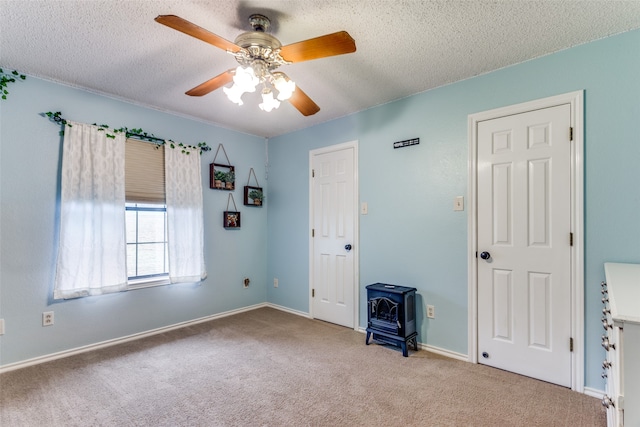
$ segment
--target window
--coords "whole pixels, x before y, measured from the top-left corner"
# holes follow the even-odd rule
[[[168,252],[166,210],[166,205],[152,204],[126,203],[126,212],[127,274],[130,285],[164,279],[168,278]]]
[[[64,137],[60,205],[60,236],[53,295],[54,299],[67,299],[118,292],[128,289],[174,283],[194,283],[204,280],[207,276],[204,258],[204,236],[201,164],[198,147],[185,146],[175,150],[141,141],[126,140],[123,134],[107,135],[99,126],[75,123],[66,125]]]
[[[168,252],[167,219],[165,200],[165,180],[164,147],[159,148],[152,143],[131,139],[127,139],[125,150],[126,234],[126,247],[128,284],[130,288],[159,285],[168,283]]]

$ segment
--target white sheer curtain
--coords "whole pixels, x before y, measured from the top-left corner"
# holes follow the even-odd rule
[[[70,122],[65,127],[61,181],[60,236],[54,288],[54,299],[62,299],[116,292],[126,289],[127,285],[125,228],[125,135],[117,134],[111,139],[95,125]]]
[[[168,141],[165,147],[165,183],[168,238],[169,276],[171,283],[192,282],[198,282],[207,276],[204,258],[203,198],[201,176],[201,161],[198,149],[179,148],[171,149]],[[183,149],[190,154],[183,153]]]

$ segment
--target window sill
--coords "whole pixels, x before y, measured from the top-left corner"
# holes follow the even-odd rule
[[[149,279],[144,279],[132,280],[128,282],[127,290],[133,290],[146,288],[160,286],[168,285],[171,283],[167,275],[162,277],[155,278]]]

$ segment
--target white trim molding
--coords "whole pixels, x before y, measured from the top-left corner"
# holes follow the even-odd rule
[[[555,106],[569,104],[571,112],[571,126],[573,130],[573,141],[571,155],[571,230],[574,244],[571,248],[571,332],[574,344],[573,348],[571,370],[571,389],[586,394],[584,383],[584,251],[584,172],[583,168],[584,150],[584,97],[583,90],[569,93],[468,115],[468,165],[469,169],[468,182],[469,193],[468,236],[468,346],[469,352],[468,361],[478,364],[477,317],[477,230],[477,127],[479,122],[497,118]]]
[[[605,391],[588,387],[584,387],[584,394],[599,399],[597,400],[602,400],[605,396],[606,395]]]
[[[144,338],[159,334],[213,320],[218,319],[268,306],[274,308],[279,308],[266,303],[258,304],[203,317],[188,321],[178,323],[122,337],[104,341],[54,353],[0,366],[0,374],[11,371],[35,365],[60,359],[79,354],[112,346]],[[293,313],[290,309],[286,311]]]
[[[469,362],[469,358],[467,354],[460,353],[430,345],[418,342],[418,347],[419,349],[450,358],[465,362]],[[361,327],[356,330],[361,333],[366,334],[366,328]]]
[[[283,306],[271,303],[265,303],[264,306],[265,306],[285,312],[303,317],[311,319],[311,315],[307,312],[296,310]]]
[[[246,312],[265,307],[276,309],[285,312],[307,318],[312,317],[307,313],[271,303],[262,303],[220,313],[162,327],[143,332],[79,347],[59,352],[41,356],[10,364],[0,366],[0,374],[38,364],[52,361],[83,353],[108,347],[140,339],[182,328]]]
[[[444,349],[426,344],[418,343],[418,347],[423,350],[440,355],[461,361],[468,362],[469,358],[467,354],[460,353],[445,349]]]

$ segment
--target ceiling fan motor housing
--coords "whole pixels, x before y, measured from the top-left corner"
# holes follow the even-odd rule
[[[267,33],[253,31],[255,32],[246,32],[238,36],[235,40],[235,44],[247,50],[255,51],[259,54],[263,52],[267,55],[272,51],[279,50],[282,46],[279,40],[275,37]]]
[[[273,70],[287,63],[279,54],[282,44],[277,38],[270,34],[259,31],[253,31],[241,34],[236,38],[234,43],[242,48],[242,50],[233,54],[241,65],[246,66],[252,65],[256,61],[261,61],[265,63],[263,66],[270,70]]]

